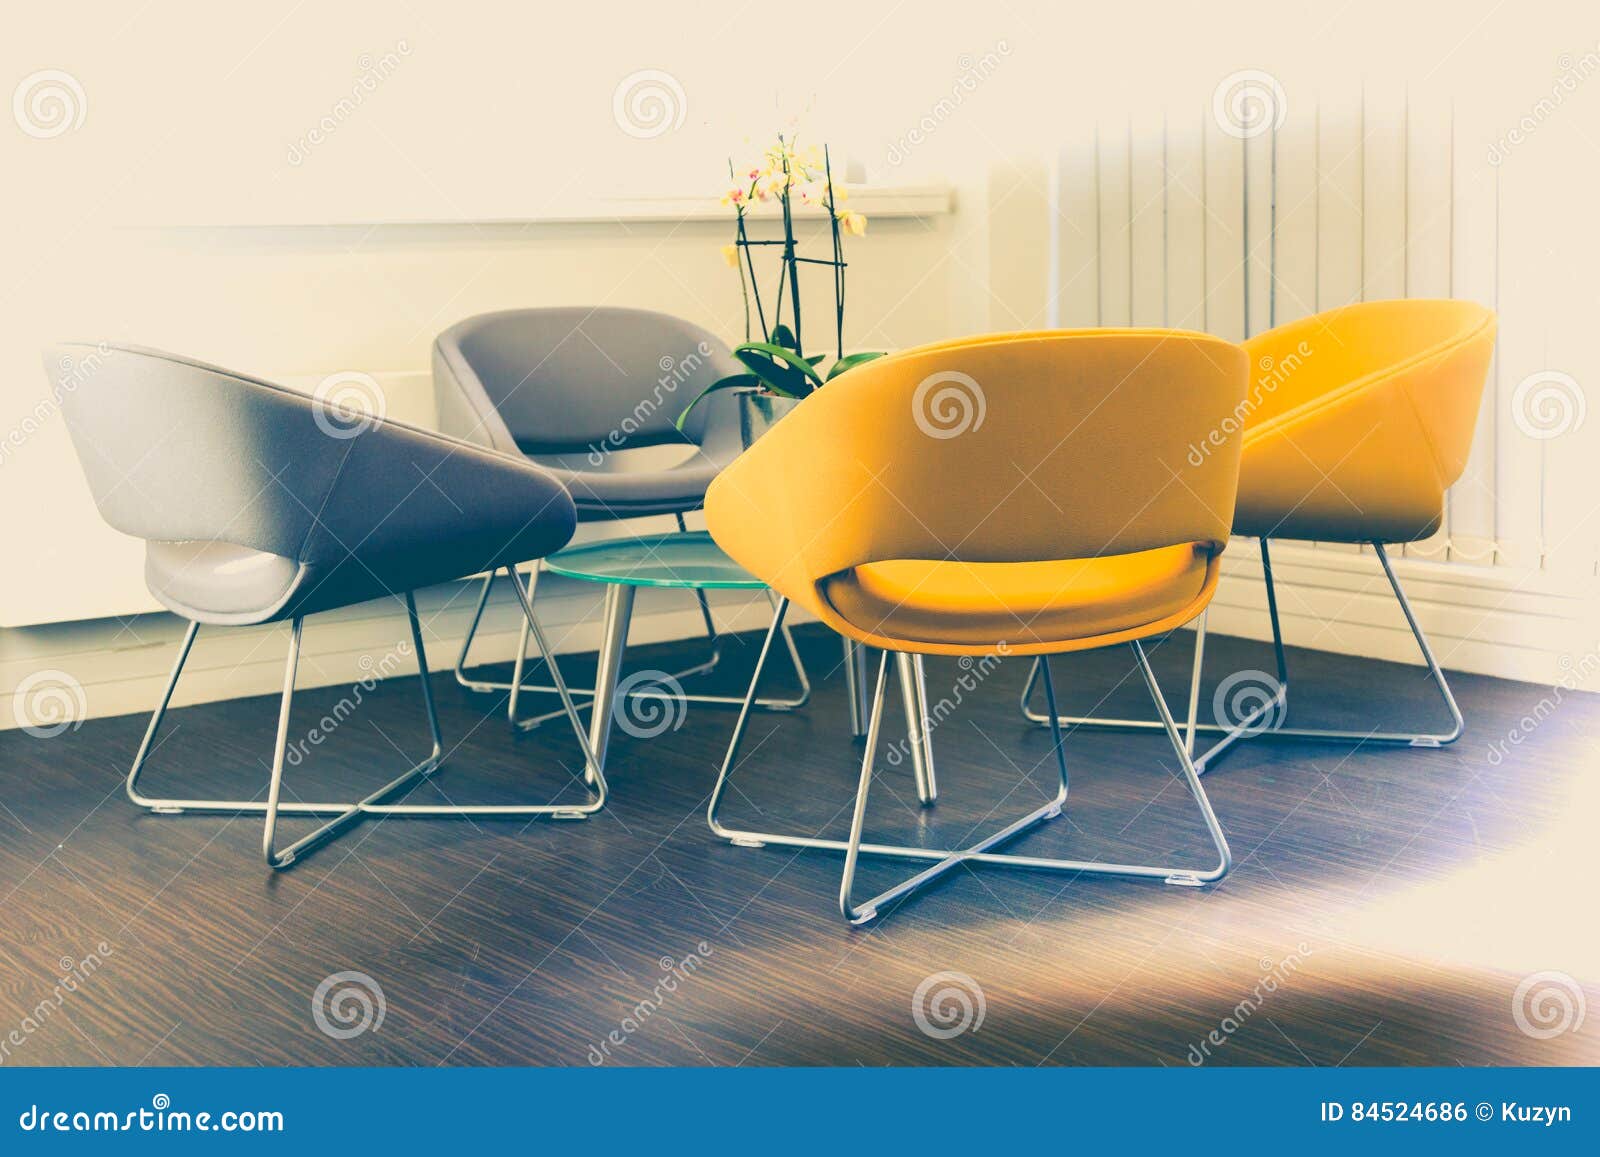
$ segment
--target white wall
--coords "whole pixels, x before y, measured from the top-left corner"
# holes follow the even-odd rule
[[[1596,247],[1593,214],[1597,81],[1547,117],[1498,169],[1499,209],[1460,194],[1469,151],[1458,136],[1452,161],[1435,133],[1402,134],[1470,104],[1475,148],[1526,116],[1570,58],[1596,48],[1592,4],[1324,5],[1295,0],[1216,7],[810,3],[802,13],[760,6],[731,10],[640,3],[566,7],[370,2],[334,6],[173,4],[36,6],[14,17],[0,48],[0,88],[51,68],[71,75],[74,128],[46,139],[1,126],[0,429],[0,496],[17,565],[0,568],[0,623],[28,623],[143,610],[138,549],[98,525],[48,396],[37,350],[52,337],[87,336],[164,346],[273,377],[371,371],[393,386],[392,413],[423,414],[428,342],[439,329],[470,313],[521,304],[612,303],[668,309],[738,337],[738,288],[716,253],[727,226],[708,221],[563,223],[618,211],[617,198],[689,195],[720,184],[721,157],[799,115],[812,139],[831,141],[875,185],[948,184],[955,212],[877,222],[851,249],[851,344],[886,348],[983,329],[1154,316],[1190,322],[1196,293],[1211,304],[1199,321],[1227,337],[1244,332],[1243,286],[1304,279],[1304,182],[1321,187],[1313,232],[1361,224],[1366,241],[1329,247],[1315,279],[1324,306],[1357,294],[1544,285],[1550,308],[1500,304],[1539,315],[1497,367],[1497,404],[1531,367],[1568,364],[1585,381]],[[1267,69],[1284,85],[1295,117],[1280,137],[1278,204],[1288,226],[1274,272],[1239,218],[1204,209],[1245,191],[1242,164],[1212,165],[1171,150],[1189,193],[1152,182],[1162,116],[1173,134],[1218,134],[1207,113],[1220,80],[1241,68]],[[1474,460],[1495,485],[1455,503],[1460,554],[1492,537],[1536,573],[1557,524],[1593,528],[1594,455],[1578,441],[1521,446],[1501,440]],[[91,687],[123,679],[100,651],[129,645],[123,624],[0,631],[0,691],[68,647]],[[1511,612],[1527,591],[1513,584],[1488,641],[1456,648],[1459,665],[1541,677],[1558,654]],[[618,120],[614,98],[630,76],[668,73],[666,132]],[[1170,263],[1159,287],[1143,275],[1153,256],[1182,245],[1187,231],[1201,240],[1208,269]],[[1454,164],[1452,242],[1420,223],[1441,201],[1440,164]],[[1424,614],[1478,640],[1446,584]],[[1248,209],[1254,239],[1263,237],[1262,165],[1252,160]],[[1260,590],[1237,584],[1222,596],[1251,630]],[[1370,593],[1307,603],[1334,617],[1360,615]],[[1465,241],[1501,230],[1497,277]],[[1347,631],[1350,649],[1385,649],[1384,632]],[[1143,209],[1158,190],[1168,196],[1160,235]],[[132,626],[159,653],[167,630],[140,619]],[[1306,590],[1339,590],[1308,563]],[[1304,110],[1315,107],[1327,132],[1308,139]],[[1260,329],[1266,295],[1255,293],[1248,321]],[[1594,640],[1557,625],[1565,646]],[[1457,283],[1439,283],[1447,248]],[[126,689],[97,698],[126,710]],[[1535,506],[1543,529],[1522,534]],[[1301,640],[1330,645],[1308,625]]]

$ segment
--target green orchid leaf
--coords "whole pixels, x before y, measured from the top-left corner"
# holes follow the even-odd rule
[[[741,347],[735,350],[735,355],[760,381],[763,386],[786,397],[803,397],[814,388],[812,381],[803,373],[781,360],[774,360],[763,351],[758,352]]]
[[[792,331],[787,325],[780,323],[774,327],[771,336],[771,342],[776,345],[791,350],[798,350],[798,344]]]
[[[679,433],[683,431],[685,421],[698,404],[711,394],[722,390],[738,388],[755,388],[763,384],[755,374],[742,373],[727,376],[713,383],[700,392],[681,413],[674,424]]]
[[[819,354],[804,359],[807,363],[814,368],[818,366],[827,356],[826,354]]]
[[[830,381],[851,369],[857,366],[886,355],[884,351],[864,351],[851,354],[839,359],[833,363],[827,375],[827,380]]]
[[[789,349],[768,343],[746,342],[735,348],[734,353],[752,372],[761,373],[764,362],[763,357],[782,364],[794,370],[815,385],[821,386],[822,378],[810,363]],[[809,392],[810,385],[804,391]]]

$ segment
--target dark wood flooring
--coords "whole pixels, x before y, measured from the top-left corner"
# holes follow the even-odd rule
[[[860,931],[837,914],[838,854],[732,847],[710,838],[702,813],[733,713],[696,706],[679,729],[644,742],[618,734],[611,748],[612,807],[588,823],[369,821],[283,875],[262,866],[258,818],[144,816],[123,799],[120,781],[145,719],[94,720],[51,740],[0,733],[0,1034],[7,1064],[1189,1064],[1212,1030],[1209,1064],[1591,1064],[1600,1062],[1600,951],[1590,884],[1600,785],[1600,697],[1568,694],[1504,759],[1490,754],[1550,689],[1459,674],[1453,680],[1470,729],[1454,748],[1418,750],[1258,741],[1235,752],[1206,781],[1239,865],[1222,885],[1203,890],[990,869],[967,870]],[[907,764],[884,765],[867,825],[877,839],[959,839],[1021,814],[1049,791],[1048,736],[1015,713],[1026,661],[1010,660],[972,692],[935,735],[942,799],[932,811],[917,807]],[[1066,814],[1015,849],[1099,858],[1204,857],[1204,837],[1163,737],[1077,733],[1069,741],[1074,791]],[[844,832],[860,750],[848,737],[837,641],[811,627],[801,633],[818,692],[803,712],[755,717],[729,814],[742,822]],[[493,697],[467,695],[446,673],[434,679],[450,754],[446,768],[412,798],[492,802],[576,792],[570,735],[556,725],[513,739]],[[152,790],[252,796],[263,791],[276,702],[262,698],[176,710],[149,773]],[[384,683],[287,782],[300,798],[362,792],[424,746],[415,679]],[[1291,651],[1296,722],[1377,726],[1440,718],[1422,669]],[[1142,713],[1148,705],[1124,650],[1056,660],[1064,703]],[[342,1040],[319,1030],[311,1005],[320,981],[358,971],[382,987],[382,1023]],[[955,1036],[929,1035],[912,1014],[918,988],[964,988],[975,1022]],[[1224,674],[1269,665],[1264,644],[1214,637],[1205,702]],[[1156,652],[1175,710],[1181,712],[1190,646],[1185,635]],[[746,637],[706,685],[739,690],[755,649]],[[348,692],[332,687],[300,694],[296,734]],[[672,668],[695,649],[678,645],[633,651],[629,667]],[[55,999],[61,976],[104,942],[100,968]],[[946,698],[962,668],[930,660],[929,697]],[[904,865],[866,862],[862,887],[886,887]],[[1582,1027],[1561,1032],[1561,995],[1591,1007]],[[583,679],[592,665],[575,656],[567,673]]]

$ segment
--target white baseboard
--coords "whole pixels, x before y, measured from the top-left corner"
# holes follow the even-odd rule
[[[55,674],[35,684],[36,694],[60,686],[80,719],[150,712],[164,686],[186,624],[175,616],[159,613],[119,620],[100,620],[0,632],[0,730],[18,726],[19,684],[42,671]],[[403,607],[397,600],[383,600],[313,617],[305,622],[297,686],[308,687],[358,683],[376,671],[405,676],[418,670]],[[202,628],[173,699],[174,706],[280,693],[288,638],[286,623],[253,628]],[[540,578],[537,603],[541,625],[557,653],[594,651],[601,640],[601,587],[545,575]],[[431,588],[416,595],[429,667],[435,673],[449,671],[457,657],[479,593],[481,579]],[[629,642],[637,645],[693,637],[705,631],[698,607],[688,591],[648,590],[639,593]],[[510,661],[514,656],[522,618],[508,583],[499,580],[472,647],[471,664]],[[764,594],[712,591],[711,604],[720,631],[762,629],[772,613]],[[791,622],[804,621],[802,614],[791,611]]]
[[[1395,567],[1442,665],[1450,669],[1600,692],[1600,606],[1593,581],[1572,580],[1546,574],[1395,557]],[[0,632],[0,729],[17,726],[18,686],[41,671],[59,672],[82,718],[147,712],[159,696],[183,630],[182,621],[164,613]],[[1373,553],[1280,543],[1272,552],[1282,622],[1289,645],[1410,663],[1420,662],[1414,642]],[[358,682],[376,669],[404,675],[416,671],[402,609],[396,601],[379,601],[316,617],[306,623],[298,684],[308,687]],[[279,692],[288,627],[278,624],[264,628],[202,630],[173,702],[180,705]],[[1208,625],[1215,633],[1270,639],[1260,561],[1253,541],[1239,541],[1230,549]],[[558,653],[592,651],[599,645],[601,587],[545,575],[538,584],[540,620]],[[447,671],[454,662],[478,595],[477,581],[433,587],[417,596],[431,670]],[[703,630],[698,610],[688,592],[645,590],[639,596],[630,641],[639,644],[695,637]],[[507,661],[513,658],[521,621],[510,588],[499,582],[473,647],[473,662]],[[771,615],[765,597],[744,592],[712,592],[719,629],[738,632],[764,627]]]
[[[1567,681],[1574,689],[1600,691],[1600,607],[1595,580],[1503,567],[1482,567],[1403,556],[1391,549],[1391,561],[1440,664],[1448,669],[1549,685]],[[1280,542],[1270,549],[1285,641],[1294,646],[1410,663],[1422,662],[1414,640],[1372,548],[1333,548]],[[1224,557],[1223,577],[1207,623],[1212,632],[1258,639],[1271,639],[1260,557],[1255,540],[1238,540]]]

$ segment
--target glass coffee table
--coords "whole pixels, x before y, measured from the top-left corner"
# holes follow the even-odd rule
[[[605,585],[604,626],[597,659],[589,737],[597,764],[604,768],[612,722],[637,738],[652,738],[679,727],[689,703],[743,706],[746,696],[686,693],[678,677],[708,669],[710,663],[675,675],[659,670],[645,670],[622,676],[622,665],[637,591],[641,588],[765,591],[774,608],[774,631],[781,625],[779,598],[722,552],[706,531],[681,532],[607,540],[570,548],[543,559],[543,571],[581,581]],[[781,626],[782,637],[799,683],[799,694],[789,698],[752,699],[752,706],[771,711],[790,711],[809,701],[811,686],[789,628]]]
[[[605,584],[604,629],[598,653],[590,725],[590,742],[596,763],[603,771],[613,722],[633,737],[651,739],[681,726],[689,702],[740,707],[708,815],[714,830],[738,843],[757,843],[740,833],[720,830],[715,813],[751,710],[790,711],[806,704],[812,689],[785,617],[790,603],[743,570],[718,547],[706,531],[681,532],[606,540],[570,548],[543,559],[542,570],[579,581]],[[687,693],[678,679],[708,669],[715,661],[675,674],[649,669],[622,676],[621,669],[638,588],[765,591],[774,609],[746,693],[741,696]],[[929,714],[921,656],[897,655],[918,798],[925,806],[936,802],[937,794],[927,722]],[[801,689],[793,698],[759,698],[756,691],[775,641],[781,635]],[[842,639],[852,735],[865,735],[865,647]],[[520,666],[512,690],[511,714],[515,718]]]

